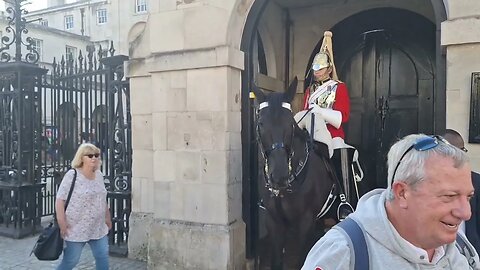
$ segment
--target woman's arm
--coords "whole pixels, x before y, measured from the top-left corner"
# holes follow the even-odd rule
[[[64,239],[68,234],[68,228],[66,220],[65,209],[65,201],[61,199],[57,198],[56,201],[55,208],[56,206],[56,216],[57,222],[59,226],[62,238]]]
[[[106,208],[105,218],[105,222],[109,230],[112,228],[112,221],[110,211],[108,205]]]

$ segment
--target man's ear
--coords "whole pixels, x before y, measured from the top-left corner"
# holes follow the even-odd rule
[[[394,182],[392,185],[392,192],[394,196],[394,199],[402,209],[408,207],[407,198],[408,198],[410,189],[407,183],[403,182]]]

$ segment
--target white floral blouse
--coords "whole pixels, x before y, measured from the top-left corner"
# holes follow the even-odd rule
[[[88,180],[77,168],[77,177],[72,195],[66,211],[66,218],[68,229],[68,233],[64,240],[74,242],[86,242],[90,240],[99,239],[108,234],[108,228],[105,222],[106,200],[107,192],[104,185],[103,174],[97,169],[94,180]],[[68,195],[74,175],[73,169],[70,169],[65,175],[59,187],[57,194],[57,199],[67,200]]]

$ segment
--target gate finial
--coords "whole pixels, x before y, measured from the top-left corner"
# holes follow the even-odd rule
[[[24,2],[28,0],[4,0],[7,6],[6,11],[9,15],[7,16],[8,24],[5,29],[5,33],[11,33],[11,37],[6,35],[1,38],[0,58],[0,62],[9,62],[13,59],[11,55],[8,51],[13,44],[15,44],[15,55],[13,60],[16,62],[25,62],[35,64],[38,62],[40,56],[35,47],[35,40],[28,36],[24,41],[22,35],[28,33],[28,29],[26,28],[26,24],[31,22],[22,17],[23,14],[28,14],[28,11],[23,7],[30,2]],[[28,52],[22,60],[22,45],[25,46]]]

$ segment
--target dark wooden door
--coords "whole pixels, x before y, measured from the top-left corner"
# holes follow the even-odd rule
[[[377,187],[383,187],[387,186],[386,157],[390,146],[399,138],[412,133],[433,133],[433,122],[434,81],[435,73],[432,61],[434,53],[425,48],[420,41],[415,38],[409,39],[402,35],[384,30],[363,33],[346,42],[355,45],[342,51],[339,58],[340,62],[339,71],[340,77],[348,86],[352,105],[350,122],[346,125],[347,142],[354,145],[359,149],[366,175],[365,180],[364,191]]]

